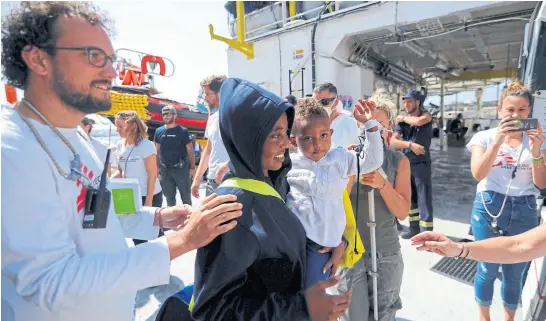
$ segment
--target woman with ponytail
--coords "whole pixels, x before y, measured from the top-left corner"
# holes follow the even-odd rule
[[[111,178],[131,178],[139,180],[142,196],[142,202],[144,206],[148,206],[161,207],[163,202],[162,190],[158,178],[157,154],[155,146],[148,138],[147,127],[144,122],[140,119],[137,113],[133,111],[122,111],[117,114],[115,120],[118,131],[120,135],[123,139],[119,142],[117,147],[118,153],[118,168]]]
[[[409,161],[401,152],[389,147],[394,125],[394,103],[384,91],[378,89],[367,102],[376,106],[373,116],[382,126],[382,135],[385,146],[384,151],[384,159],[382,167],[374,172],[361,175],[360,183],[376,188],[375,197],[376,233],[378,284],[378,315],[380,321],[394,321],[396,313],[402,307],[399,295],[402,282],[404,266],[398,234],[396,219],[404,220],[408,216],[411,196],[410,173],[410,166]],[[373,309],[372,284],[367,272],[373,268],[369,249],[352,268],[342,270],[342,280],[338,286],[339,292],[345,292],[352,288],[352,298],[349,308],[341,320],[350,321],[373,320]],[[354,212],[359,222],[358,229],[366,249],[371,248],[370,230],[367,224],[369,220],[368,211],[368,192],[361,188],[358,195],[354,186],[351,190],[351,199],[359,198],[359,209],[354,208]],[[352,201],[353,207],[356,202]]]
[[[533,98],[530,90],[520,82],[513,82],[504,89],[499,100],[498,110],[501,120],[498,127],[476,133],[467,145],[472,154],[471,161],[472,176],[479,181],[473,207],[471,221],[472,230],[476,241],[496,238],[496,239],[465,246],[451,242],[446,242],[444,236],[436,233],[425,233],[412,238],[413,244],[424,250],[431,250],[439,254],[485,260],[479,262],[474,283],[475,295],[479,308],[479,321],[489,321],[495,280],[500,266],[502,270],[502,279],[501,294],[504,305],[504,321],[513,321],[515,313],[520,301],[523,274],[529,263],[520,261],[534,256],[543,249],[538,247],[532,251],[527,250],[531,246],[537,246],[543,238],[537,237],[540,227],[531,233],[524,233],[538,226],[539,221],[536,197],[540,194],[539,189],[546,189],[545,139],[540,123],[537,130],[518,131],[518,119],[529,117]],[[456,244],[459,250],[456,255],[451,251],[443,251],[442,246]],[[511,259],[507,259],[507,254],[519,251]],[[484,255],[483,247],[488,247],[490,255]],[[515,246],[506,246],[507,242],[515,242]],[[497,250],[505,245],[507,249]],[[508,262],[515,264],[497,264]],[[441,244],[440,248],[434,245]]]

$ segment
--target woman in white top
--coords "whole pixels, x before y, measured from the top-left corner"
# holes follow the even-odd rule
[[[158,178],[156,149],[153,142],[148,140],[147,127],[135,111],[122,111],[117,114],[115,120],[118,131],[122,139],[117,145],[118,167],[112,178],[130,178],[139,180],[143,205],[148,206],[161,207],[163,202],[162,190]]]
[[[539,222],[536,198],[539,194],[537,187],[541,189],[546,188],[546,176],[544,144],[544,136],[540,125],[538,130],[518,131],[518,119],[529,117],[532,95],[529,89],[519,82],[515,82],[505,88],[499,100],[498,112],[501,118],[499,127],[476,133],[467,145],[472,154],[471,161],[471,170],[474,177],[479,182],[472,212],[471,224],[474,236],[477,241],[494,237],[517,235],[533,229]],[[505,320],[514,320],[514,315],[520,300],[522,285],[522,276],[528,262],[514,264],[502,264],[502,298],[505,310]],[[476,300],[479,306],[479,321],[490,321],[489,308],[492,302],[493,290],[499,264],[480,262],[477,267],[477,272],[474,283]]]

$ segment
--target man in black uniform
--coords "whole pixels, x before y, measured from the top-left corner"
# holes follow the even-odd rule
[[[391,146],[402,150],[410,162],[411,172],[411,183],[412,191],[411,206],[409,215],[410,227],[410,231],[402,234],[402,238],[408,239],[421,232],[433,230],[432,180],[430,151],[430,147],[432,135],[432,117],[422,106],[426,97],[416,90],[412,90],[403,97],[404,107],[407,113],[407,115],[397,117],[397,125],[391,142]]]
[[[157,129],[155,133],[154,140],[158,153],[158,161],[161,185],[169,206],[176,206],[176,189],[178,188],[183,203],[192,205],[190,188],[191,181],[195,168],[195,158],[191,138],[189,132],[185,127],[177,125],[175,121],[177,114],[175,107],[170,104],[162,108],[162,115],[166,125]]]

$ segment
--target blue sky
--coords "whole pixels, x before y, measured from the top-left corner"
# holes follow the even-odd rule
[[[215,33],[228,36],[227,15],[223,1],[149,1],[101,1],[95,2],[101,9],[107,11],[115,21],[116,35],[113,42],[115,48],[128,48],[169,58],[175,63],[175,74],[171,77],[156,77],[156,87],[166,96],[182,102],[194,104],[200,89],[199,82],[205,77],[212,74],[227,74],[227,45],[221,42],[211,40],[208,31],[208,25],[213,24],[215,28]],[[497,99],[497,90],[495,86],[484,91],[484,101]],[[459,93],[458,101],[476,101],[474,92]],[[2,16],[12,3],[1,2]],[[429,97],[431,102],[439,105],[440,97]],[[455,96],[446,96],[445,102],[448,103],[455,100]],[[0,101],[5,102],[5,92],[1,90]]]

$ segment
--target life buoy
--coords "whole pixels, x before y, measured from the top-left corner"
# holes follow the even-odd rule
[[[143,73],[138,73],[134,71],[130,70],[124,70],[120,73],[120,77],[122,80],[122,85],[126,85],[139,86],[145,81],[145,77]],[[123,77],[122,79],[121,75],[123,72]]]
[[[160,67],[160,71],[158,75],[165,76],[166,72],[166,66],[164,61],[162,57],[149,55],[147,55],[142,58],[141,63],[141,69],[143,74],[148,74],[147,65],[150,62],[154,63],[158,63]]]

